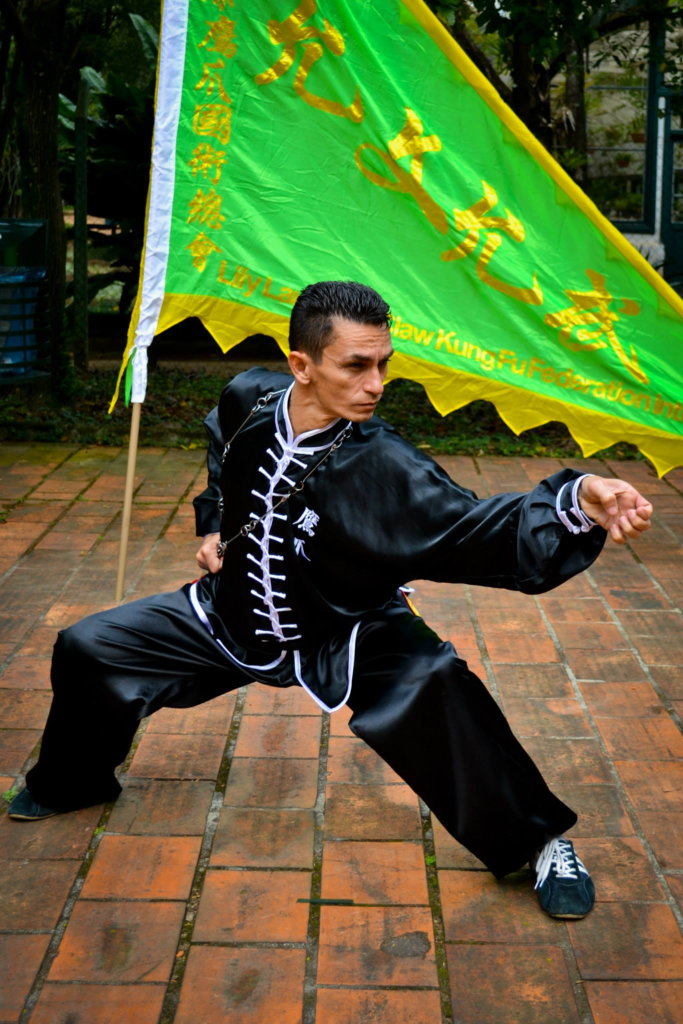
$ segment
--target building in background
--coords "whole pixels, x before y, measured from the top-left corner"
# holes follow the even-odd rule
[[[680,22],[666,28],[655,21],[615,33],[591,46],[587,55],[586,93],[587,157],[586,177],[582,184],[601,210],[619,228],[654,267],[679,291],[683,288],[683,96],[680,82],[674,78],[682,71],[668,71],[677,64],[671,57],[682,52],[683,26]]]

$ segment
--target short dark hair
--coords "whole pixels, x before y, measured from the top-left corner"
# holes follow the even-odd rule
[[[334,326],[333,317],[339,317],[359,323],[390,327],[392,318],[389,306],[375,290],[363,284],[347,281],[325,281],[308,285],[298,296],[291,315],[289,337],[290,349],[307,353],[317,363],[321,361],[323,348],[330,343]]]

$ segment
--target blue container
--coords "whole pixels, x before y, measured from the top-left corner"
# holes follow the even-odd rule
[[[39,334],[44,312],[40,288],[46,277],[45,267],[15,267],[7,270],[0,269],[0,376],[19,376],[31,371],[37,361],[40,344]]]

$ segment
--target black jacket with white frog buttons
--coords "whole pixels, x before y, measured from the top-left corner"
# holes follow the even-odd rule
[[[216,588],[216,610],[234,638],[247,649],[295,649],[308,652],[333,635],[348,634],[356,622],[395,599],[397,588],[414,579],[475,584],[536,594],[551,590],[591,565],[602,548],[607,533],[601,528],[574,535],[557,519],[556,498],[561,486],[580,474],[566,468],[543,480],[528,493],[503,493],[483,500],[453,481],[431,458],[411,445],[379,417],[349,427],[343,420],[294,440],[286,408],[292,377],[255,367],[230,381],[205,423],[209,435],[208,488],[194,500],[198,536],[220,531],[222,540],[231,540],[245,524],[261,519],[249,536],[239,536],[227,546]],[[260,397],[282,391],[255,413],[238,434],[221,463],[225,440],[234,436]],[[291,490],[324,458],[301,489],[277,509],[277,498]],[[222,495],[224,508],[221,520],[217,503]],[[330,447],[343,438],[342,444],[330,453]]]

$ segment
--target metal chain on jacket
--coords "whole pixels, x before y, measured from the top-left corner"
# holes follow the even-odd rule
[[[241,537],[246,537],[256,529],[267,517],[272,514],[293,496],[302,491],[306,482],[329,457],[332,453],[340,448],[344,442],[352,433],[351,422],[345,429],[340,438],[332,444],[323,457],[307,472],[303,478],[284,495],[280,496],[279,501],[269,510],[261,516],[243,525],[235,535],[227,540],[220,540],[217,544],[217,553],[219,558],[223,558],[228,545]],[[286,389],[276,392],[270,392],[260,398],[245,420],[226,444],[220,461],[224,463],[231,446],[237,436],[255,414],[266,406],[272,398],[283,393]],[[223,513],[224,504],[222,496],[218,503],[219,513]]]

